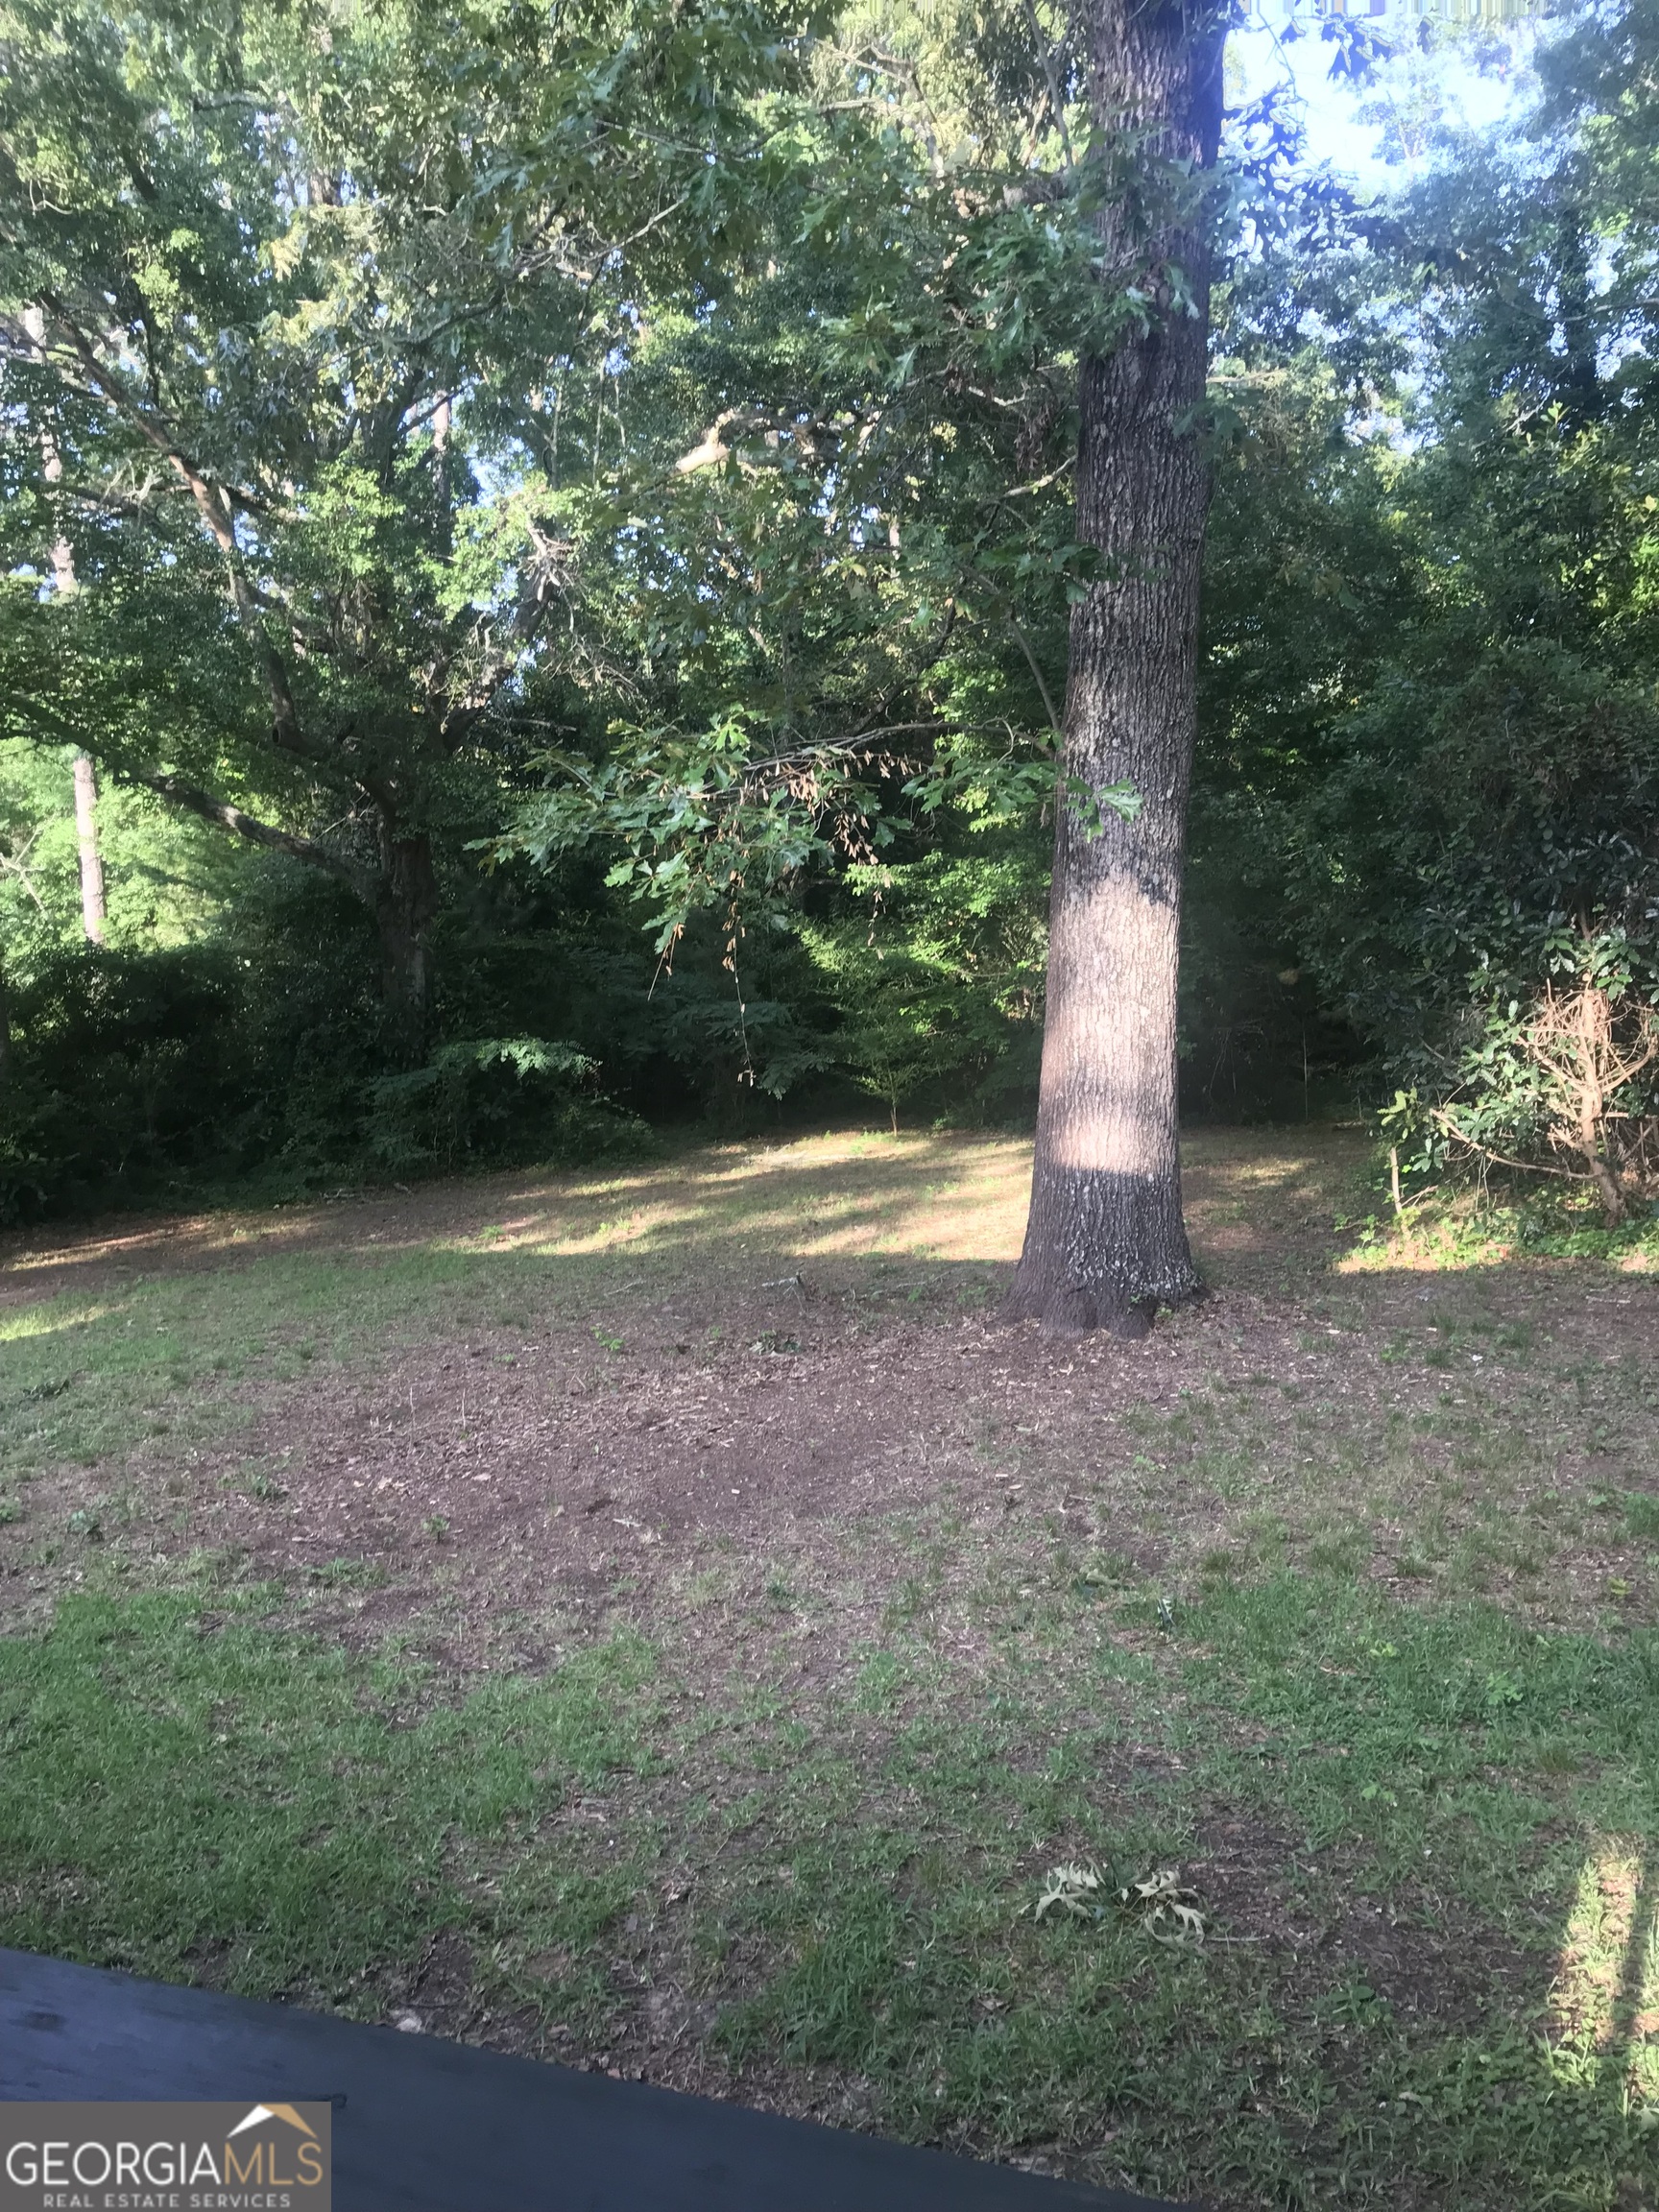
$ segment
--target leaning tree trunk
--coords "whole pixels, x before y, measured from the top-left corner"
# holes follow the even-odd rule
[[[1032,1194],[1024,1247],[1005,1310],[1057,1329],[1142,1333],[1159,1302],[1178,1302],[1201,1291],[1183,1222],[1177,1140],[1176,995],[1185,824],[1194,735],[1200,564],[1211,485],[1196,419],[1206,386],[1209,271],[1203,211],[1175,167],[1201,171],[1215,161],[1221,116],[1222,15],[1141,0],[1092,0],[1089,57],[1094,115],[1109,134],[1134,133],[1148,199],[1174,208],[1160,229],[1131,233],[1128,202],[1109,209],[1103,228],[1109,281],[1148,280],[1156,303],[1150,327],[1081,369],[1078,539],[1100,549],[1104,573],[1072,611],[1064,753],[1066,772],[1094,792],[1126,780],[1142,802],[1133,823],[1109,813],[1095,834],[1063,797],[1058,803],[1044,1046]],[[1170,270],[1185,275],[1189,298],[1179,300]]]

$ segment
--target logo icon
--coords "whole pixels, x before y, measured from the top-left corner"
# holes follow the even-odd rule
[[[252,2103],[0,2103],[0,2212],[108,2212],[115,2206],[154,2208],[154,2212],[330,2212],[330,2104],[274,2102]]]
[[[286,2103],[270,2105],[255,2104],[228,2134],[235,2136],[268,2119],[278,2118],[315,2140],[315,2131],[306,2122],[295,2106]]]

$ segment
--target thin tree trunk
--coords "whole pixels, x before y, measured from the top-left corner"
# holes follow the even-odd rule
[[[1142,801],[1132,824],[1110,813],[1094,835],[1064,798],[1057,806],[1046,1022],[1032,1195],[1023,1253],[1004,1310],[1011,1319],[1041,1318],[1049,1328],[1142,1334],[1158,1305],[1201,1292],[1183,1221],[1177,1135],[1176,994],[1186,814],[1194,736],[1199,576],[1211,481],[1194,424],[1207,381],[1209,259],[1201,217],[1190,207],[1148,239],[1130,236],[1128,204],[1107,211],[1104,264],[1121,279],[1149,271],[1158,306],[1151,328],[1081,369],[1078,539],[1101,549],[1106,572],[1072,612],[1064,753],[1067,772],[1093,791],[1127,780]],[[1135,132],[1154,196],[1176,162],[1203,170],[1215,161],[1221,118],[1222,19],[1136,0],[1093,0],[1089,56],[1094,114],[1106,132]],[[1172,297],[1171,266],[1186,276],[1190,304]]]
[[[423,833],[384,838],[385,865],[376,905],[382,955],[383,997],[390,1020],[412,1053],[424,1042],[430,989],[427,932],[441,906],[440,893],[428,837]]]
[[[97,830],[97,784],[93,761],[85,753],[77,751],[74,757],[74,784],[84,932],[89,942],[102,943],[105,932],[106,911],[105,882]],[[72,545],[60,527],[51,541],[50,555],[56,596],[66,599],[74,596],[79,588]],[[39,439],[43,482],[54,489],[62,481],[62,460],[52,431],[42,428]],[[38,309],[29,309],[24,318],[27,332],[36,349],[43,344],[43,324]]]
[[[1612,1153],[1602,1059],[1613,1056],[1612,1026],[1607,997],[1587,987],[1579,992],[1576,1023],[1577,1097],[1579,1144],[1603,1205],[1605,1221],[1610,1228],[1622,1225],[1627,1211]]]
[[[0,1085],[4,1084],[10,1075],[12,1061],[12,1040],[9,995],[3,955],[0,955]]]
[[[105,935],[106,904],[104,870],[99,847],[97,818],[98,787],[94,763],[88,755],[79,751],[74,756],[74,785],[84,933],[89,942],[102,943]]]
[[[435,487],[439,511],[439,542],[445,559],[453,552],[453,511],[454,501],[451,454],[452,410],[450,397],[446,395],[439,399],[432,416],[432,449],[435,468]]]

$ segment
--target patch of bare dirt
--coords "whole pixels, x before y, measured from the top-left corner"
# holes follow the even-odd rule
[[[1464,1407],[1473,1421],[1523,1428],[1539,1372],[1592,1374],[1648,1357],[1659,1338],[1659,1283],[1559,1264],[1508,1268],[1473,1281],[1402,1272],[1334,1276],[1332,1192],[1355,1167],[1354,1142],[1206,1132],[1187,1171],[1195,1237],[1217,1293],[1133,1344],[999,1327],[988,1309],[1013,1257],[940,1261],[938,1248],[974,1240],[962,1219],[976,1186],[919,1194],[886,1161],[811,1166],[787,1193],[806,1225],[795,1243],[744,1222],[634,1283],[596,1282],[589,1310],[527,1327],[479,1323],[249,1391],[252,1421],[183,1461],[171,1441],[137,1441],[118,1467],[58,1467],[30,1485],[28,1522],[0,1531],[0,1615],[30,1609],[85,1570],[69,1544],[49,1563],[32,1534],[123,1485],[122,1545],[155,1562],[206,1549],[256,1575],[310,1578],[325,1595],[342,1561],[367,1567],[386,1586],[366,1590],[347,1574],[332,1623],[359,1636],[436,1605],[458,1665],[509,1633],[513,1657],[536,1665],[562,1621],[591,1619],[625,1582],[636,1612],[711,1555],[749,1561],[839,1551],[835,1532],[884,1515],[936,1512],[1108,1552],[1144,1577],[1190,1575],[1202,1556],[1247,1551],[1217,1486],[1216,1449],[1255,1435],[1279,1456],[1262,1486],[1293,1517],[1307,1508],[1321,1446],[1309,1426],[1353,1440]],[[99,1282],[139,1262],[150,1273],[252,1266],[271,1249],[403,1250],[556,1216],[573,1238],[595,1208],[617,1214],[615,1185],[496,1178],[265,1219],[205,1217],[13,1243],[0,1284],[13,1299]],[[1325,1497],[1369,1516],[1373,1573],[1409,1597],[1417,1536],[1459,1448],[1423,1433],[1390,1497],[1366,1496],[1346,1473]],[[1490,1579],[1521,1604],[1596,1606],[1614,1577],[1640,1606],[1650,1579],[1610,1525],[1575,1556],[1557,1547],[1545,1592],[1499,1561]],[[1516,1509],[1531,1489],[1588,1495],[1652,1480],[1650,1456],[1610,1450],[1568,1421],[1557,1459],[1503,1476]],[[824,1219],[887,1176],[886,1204],[925,1214],[921,1254],[802,1253]],[[637,1184],[637,1209],[728,1187],[736,1170],[728,1153]],[[1018,1217],[1000,1149],[984,1147],[999,1228],[976,1247],[995,1254]],[[1486,1334],[1458,1335],[1428,1319],[1452,1302]],[[1490,1342],[1506,1325],[1533,1349],[1505,1358]],[[1190,1434],[1194,1399],[1210,1408],[1208,1431]],[[1421,1363],[1437,1340],[1451,1347],[1439,1371]]]
[[[1358,1882],[1357,1862],[1339,1847],[1311,1854],[1295,1839],[1258,1815],[1237,1808],[1216,1815],[1200,1829],[1187,1869],[1220,1941],[1248,1943],[1285,1973],[1309,1975],[1325,1987],[1364,1991],[1358,2004],[1381,2000],[1402,2023],[1473,2030],[1497,2008],[1510,2023],[1543,2011],[1547,1963],[1496,1934],[1458,1901],[1422,1883],[1401,1885],[1384,1895],[1372,1894]]]

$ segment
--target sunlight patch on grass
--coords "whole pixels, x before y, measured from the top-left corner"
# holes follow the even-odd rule
[[[1020,1140],[964,1142],[959,1136],[842,1134],[759,1147],[723,1148],[603,1183],[573,1181],[546,1192],[546,1204],[433,1240],[437,1248],[467,1254],[518,1251],[553,1257],[589,1258],[616,1248],[654,1253],[672,1247],[740,1242],[790,1259],[861,1258],[880,1253],[958,1262],[1009,1262],[1018,1257],[1028,1204],[1031,1147]]]
[[[1659,1272],[1659,1216],[1633,1220],[1615,1230],[1604,1227],[1597,1214],[1558,1207],[1551,1211],[1481,1204],[1464,1197],[1443,1206],[1407,1204],[1403,1224],[1382,1213],[1344,1225],[1358,1237],[1355,1245],[1337,1262],[1337,1272],[1351,1275],[1379,1272],[1436,1273],[1495,1270],[1532,1259],[1598,1261],[1629,1275]]]
[[[108,1319],[121,1309],[109,1304],[63,1307],[54,1303],[25,1307],[9,1314],[0,1315],[0,1342],[17,1343],[64,1334],[73,1330],[91,1326]]]
[[[1584,1863],[1560,1952],[1551,2001],[1556,2056],[1574,2080],[1603,2078],[1620,2086],[1633,2104],[1659,2117],[1659,1917],[1640,1841],[1625,1838],[1605,1840]]]
[[[762,1255],[784,1262],[854,1262],[882,1256],[971,1264],[1011,1264],[1020,1253],[1028,1204],[1031,1146],[1025,1139],[842,1130],[772,1143],[711,1146],[621,1173],[498,1176],[445,1187],[442,1218],[425,1216],[425,1200],[367,1192],[349,1207],[317,1204],[267,1213],[193,1217],[120,1236],[78,1238],[51,1247],[13,1248],[3,1262],[10,1280],[47,1294],[86,1267],[142,1268],[133,1289],[180,1280],[185,1262],[204,1285],[230,1283],[285,1267],[296,1286],[345,1273],[400,1278],[406,1302],[418,1303],[422,1271],[512,1259],[539,1261],[727,1256],[736,1264]],[[1228,1243],[1241,1205],[1288,1200],[1331,1168],[1312,1145],[1285,1154],[1251,1143],[1240,1149],[1236,1132],[1196,1131],[1184,1142],[1184,1156],[1200,1180],[1191,1210],[1200,1236],[1214,1221]],[[249,1281],[247,1295],[257,1302],[264,1288]]]

